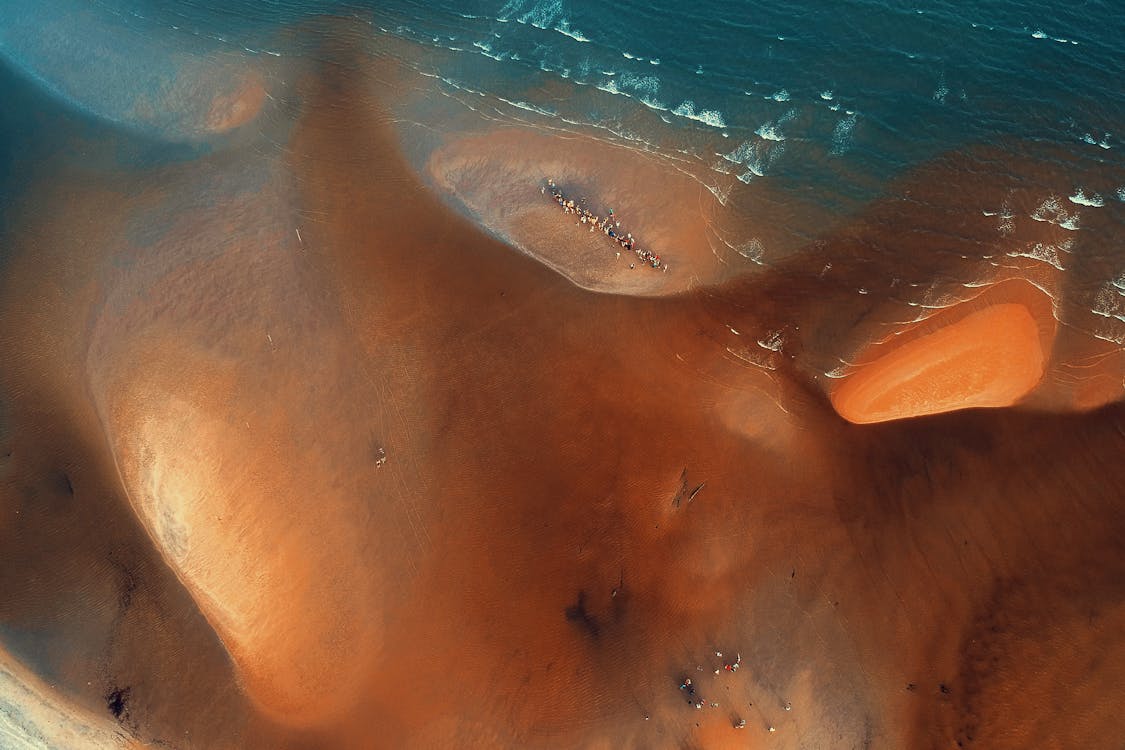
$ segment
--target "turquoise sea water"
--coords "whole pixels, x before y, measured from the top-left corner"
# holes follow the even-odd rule
[[[111,127],[138,130],[176,155],[174,146],[197,141],[189,126],[211,99],[187,97],[166,111],[145,104],[173,99],[175,79],[205,78],[233,60],[282,59],[308,52],[308,34],[284,31],[314,16],[329,14],[352,19],[375,39],[396,38],[416,43],[409,64],[427,76],[447,111],[431,110],[435,123],[456,108],[477,110],[491,119],[554,130],[579,130],[676,160],[736,211],[744,191],[768,184],[772,199],[814,202],[830,217],[848,217],[891,191],[898,180],[939,158],[986,150],[993,156],[960,169],[1015,170],[1021,183],[1034,182],[1036,205],[1011,206],[1002,192],[965,194],[963,211],[995,218],[1000,232],[1013,217],[1049,222],[1069,231],[1065,242],[1026,251],[1048,266],[1083,278],[1062,308],[1062,318],[1115,343],[1125,342],[1125,259],[1118,248],[1125,190],[1125,6],[1115,2],[1057,3],[1033,2],[921,3],[881,0],[777,2],[588,2],[581,0],[493,0],[485,2],[192,2],[157,0],[3,0],[0,4],[0,56],[12,80]],[[793,246],[816,240],[817,226],[786,228]]]
[[[799,173],[804,151],[826,152],[882,175],[944,150],[1011,136],[1060,144],[1099,162],[1118,165],[1125,119],[1125,9],[1119,3],[918,3],[865,1],[777,3],[704,1],[606,4],[573,0],[515,0],[465,3],[396,1],[375,3],[275,2],[174,3],[163,0],[100,0],[96,2],[5,0],[0,25],[0,50],[6,62],[81,107],[125,121],[134,98],[175,71],[184,56],[290,54],[296,41],[271,38],[278,29],[320,13],[369,18],[375,29],[458,54],[443,58],[440,71],[448,86],[482,90],[499,97],[561,79],[652,110],[671,129],[705,129],[728,139],[733,154],[748,138],[785,144],[785,154],[771,159],[735,159],[748,175]],[[525,101],[529,107],[611,127],[626,102],[606,102],[579,112],[563,101]]]

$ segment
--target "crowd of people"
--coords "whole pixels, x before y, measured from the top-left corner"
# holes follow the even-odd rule
[[[600,216],[587,209],[585,197],[577,201],[566,197],[552,179],[548,178],[545,187],[541,187],[541,193],[545,194],[549,191],[552,197],[565,213],[577,215],[580,223],[589,225],[589,231],[599,230],[616,242],[621,249],[634,252],[640,261],[656,269],[667,271],[667,267],[655,253],[645,250],[637,246],[631,234],[622,232],[619,219],[614,214],[613,209],[608,209],[608,216]],[[630,263],[630,268],[636,267],[634,263]]]
[[[719,703],[708,701],[697,693],[697,689],[691,678],[684,677],[680,682],[679,689],[686,694],[686,702],[697,710],[701,710],[708,705],[713,708],[719,708]],[[741,668],[741,654],[736,654],[735,661],[722,661],[722,669],[728,672],[735,673]],[[732,726],[736,729],[744,729],[746,725],[746,720],[736,716],[732,720]],[[723,656],[721,651],[716,651],[714,655],[722,660]],[[717,668],[713,672],[717,675],[721,674],[721,669]],[[774,727],[768,726],[768,732],[775,732]],[[786,703],[785,710],[790,710],[790,704]],[[696,666],[699,671],[703,670],[703,666]]]

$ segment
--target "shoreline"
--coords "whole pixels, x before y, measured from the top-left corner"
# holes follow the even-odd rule
[[[587,291],[650,297],[680,294],[698,285],[713,285],[755,266],[729,252],[722,258],[708,236],[707,217],[723,210],[711,194],[690,179],[650,158],[594,139],[550,137],[529,129],[505,128],[453,138],[432,153],[424,172],[444,194],[466,209],[485,228]],[[628,253],[617,258],[598,231],[593,238],[577,216],[564,214],[542,196],[539,189],[546,176],[572,188],[578,197],[585,197],[627,218],[629,229],[670,266],[668,273],[650,274],[642,267],[630,269]]]
[[[414,91],[395,61],[329,50],[300,82],[284,149],[261,132],[242,163],[226,153],[159,166],[94,171],[71,150],[72,168],[35,172],[14,225],[0,304],[11,324],[0,345],[5,362],[0,546],[12,552],[0,614],[62,665],[51,685],[150,739],[213,747],[606,747],[948,745],[967,731],[998,748],[1010,730],[1078,745],[1120,733],[1104,703],[1121,677],[1111,660],[1087,661],[1120,645],[1121,609],[1090,607],[1121,595],[1122,404],[1079,415],[1029,408],[975,410],[858,426],[840,418],[817,375],[825,362],[859,351],[873,393],[852,398],[861,417],[913,388],[917,365],[941,360],[1007,331],[1028,383],[1038,354],[1053,367],[1059,344],[1050,298],[1025,284],[999,285],[924,321],[897,322],[908,303],[887,289],[855,291],[881,274],[919,284],[961,279],[915,244],[895,256],[879,252],[920,216],[882,204],[900,223],[874,229],[863,222],[770,268],[712,246],[709,222],[731,219],[695,182],[647,156],[577,138],[557,139],[520,129],[451,136],[422,171],[405,154],[392,107]],[[619,269],[600,234],[577,227],[537,190],[543,175],[572,179],[673,264],[670,272]],[[1059,678],[1073,687],[1056,724],[1040,720]],[[708,703],[689,707],[679,687],[689,674]],[[489,221],[469,219],[452,194],[478,202]],[[538,256],[498,239],[497,226],[534,245]],[[765,352],[767,368],[741,358],[749,350]]]

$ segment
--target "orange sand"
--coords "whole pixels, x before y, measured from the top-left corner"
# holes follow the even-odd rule
[[[284,149],[268,140],[151,170],[92,173],[88,162],[31,175],[25,207],[11,211],[10,259],[0,280],[0,509],[0,634],[11,652],[62,695],[148,746],[193,748],[692,747],[974,747],[1121,747],[1122,656],[1125,413],[1120,405],[1077,416],[1001,408],[852,429],[826,404],[803,366],[839,355],[814,321],[839,318],[845,332],[885,299],[854,293],[825,301],[816,251],[793,258],[794,268],[738,278],[745,296],[734,301],[710,288],[661,300],[590,293],[447,210],[405,162],[375,97],[394,95],[350,58],[309,75]],[[1044,315],[1018,295],[951,310],[887,357],[885,383],[861,403],[869,413],[926,386],[931,403],[979,391],[1016,400],[1049,350]],[[793,325],[762,370],[743,357],[792,311]],[[833,240],[823,252],[887,264],[889,255]],[[687,705],[678,683],[691,675],[709,703],[699,711]],[[958,381],[958,363],[990,363],[973,389]],[[1,685],[0,704],[31,704],[36,699]],[[724,673],[717,651],[742,654],[742,670]],[[106,694],[129,689],[117,711]]]
[[[721,208],[713,195],[682,171],[652,155],[582,137],[548,136],[527,128],[509,127],[450,140],[431,156],[426,166],[427,174],[448,197],[471,211],[483,225],[583,288],[595,291],[642,296],[668,295],[749,270],[753,266],[710,234],[709,223]],[[602,216],[613,208],[625,231],[634,234],[638,246],[657,253],[669,267],[668,272],[646,266],[632,253],[617,246],[611,239],[564,212],[540,188],[551,176],[570,199],[588,198],[590,209]]]
[[[1031,391],[1043,376],[1045,356],[1040,344],[1038,326],[1026,307],[1015,302],[993,306],[973,313],[957,322],[914,340],[879,358],[850,377],[831,396],[832,403],[842,417],[856,423],[870,423],[940,413],[965,408],[1010,406]]]

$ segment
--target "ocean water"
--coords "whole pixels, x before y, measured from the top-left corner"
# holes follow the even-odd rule
[[[326,14],[364,18],[373,30],[456,54],[431,62],[449,91],[481,92],[521,113],[572,120],[666,147],[682,146],[701,159],[720,158],[714,168],[750,179],[765,176],[812,180],[823,170],[808,166],[832,157],[881,180],[948,149],[1015,138],[1055,144],[1097,164],[1120,166],[1124,102],[1121,86],[1125,11],[1117,3],[1093,2],[1074,7],[1051,3],[981,2],[970,8],[958,3],[848,2],[828,3],[671,2],[603,4],[570,0],[510,0],[490,2],[230,2],[224,3],[106,0],[95,2],[5,0],[0,49],[6,62],[78,106],[111,118],[128,119],[129,102],[180,64],[177,53],[205,58],[223,53],[278,56],[300,52],[300,36],[280,39],[276,33],[309,17]],[[560,80],[602,92],[605,96],[577,97],[586,106],[535,93]],[[665,127],[626,127],[638,108],[649,109]]]
[[[1067,292],[1032,278],[1056,299],[1060,319],[1109,342],[1125,343],[1125,261],[1116,250],[1125,198],[1125,96],[1120,85],[1125,59],[1125,9],[1118,3],[918,3],[853,0],[842,2],[624,2],[611,5],[573,0],[496,0],[492,2],[224,2],[5,0],[0,33],[0,55],[13,76],[78,113],[168,144],[167,155],[198,139],[190,124],[203,117],[212,92],[192,84],[247,61],[268,64],[310,53],[318,32],[301,24],[319,15],[352,19],[351,31],[402,55],[403,45],[379,44],[379,39],[409,42],[406,62],[430,82],[430,105],[408,116],[434,128],[471,110],[495,124],[518,124],[555,133],[580,132],[662,157],[689,174],[734,212],[750,212],[760,224],[784,213],[770,208],[794,201],[813,207],[808,220],[775,227],[761,237],[728,232],[719,239],[731,248],[752,248],[755,260],[768,266],[846,222],[879,198],[899,195],[902,180],[940,160],[962,159],[947,172],[1011,172],[1009,182],[1028,189],[1013,206],[1010,187],[964,191],[958,210],[992,219],[1001,238],[1021,221],[1047,222],[1067,230],[1064,241],[1035,241],[1001,253],[1023,270],[1027,261],[1067,274]],[[429,144],[403,139],[421,160]]]

